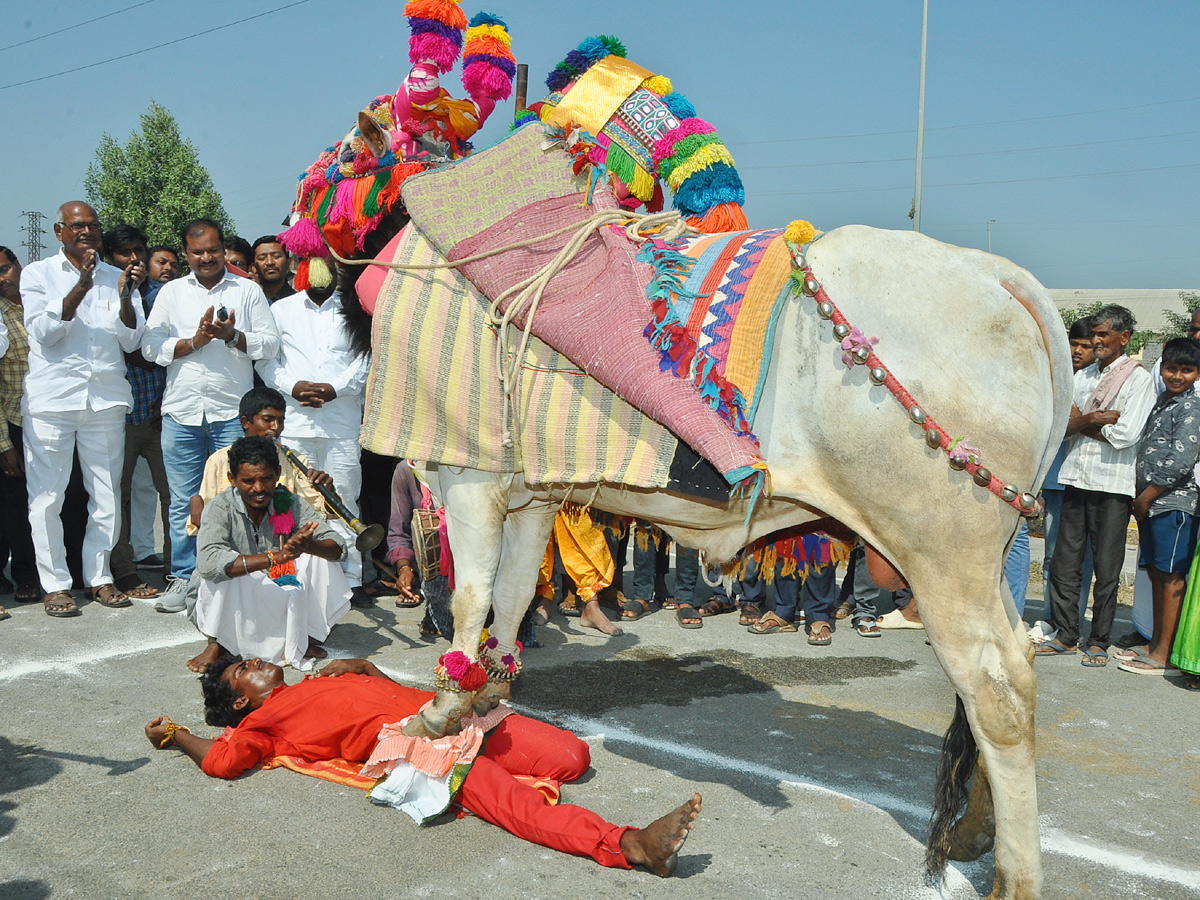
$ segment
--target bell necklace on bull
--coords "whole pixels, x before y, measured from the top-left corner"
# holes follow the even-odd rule
[[[792,275],[795,293],[813,298],[816,303],[816,312],[822,319],[832,321],[834,335],[840,342],[843,363],[849,368],[859,365],[868,366],[870,384],[886,387],[903,407],[912,422],[922,428],[924,440],[931,449],[946,451],[951,469],[969,472],[977,485],[984,487],[1025,516],[1036,516],[1043,504],[1031,491],[1021,492],[1017,485],[1005,482],[983,466],[980,451],[962,437],[953,437],[932,418],[883,363],[874,350],[879,338],[866,336],[850,323],[830,298],[806,261],[805,250],[820,234],[808,221],[796,220],[789,225],[784,235],[792,254],[794,267]]]

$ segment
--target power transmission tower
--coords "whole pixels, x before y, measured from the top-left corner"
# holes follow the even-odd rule
[[[44,216],[38,211],[23,211],[21,215],[28,216],[28,223],[21,229],[26,232],[27,238],[22,245],[28,249],[27,263],[40,260],[43,247],[41,238],[44,233],[41,223]]]

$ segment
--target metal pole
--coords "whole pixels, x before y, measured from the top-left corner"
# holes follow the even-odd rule
[[[987,222],[987,246],[989,255],[992,252],[991,227],[997,220],[993,219]]]
[[[517,69],[515,89],[515,113],[518,113],[526,108],[528,73],[528,64],[518,64]]]
[[[925,97],[927,34],[928,0],[923,0],[923,7],[919,91],[917,137],[915,191],[912,213],[914,231],[921,232],[922,177]]]

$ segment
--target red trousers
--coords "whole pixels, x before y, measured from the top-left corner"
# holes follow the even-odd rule
[[[483,752],[478,756],[462,786],[458,799],[467,810],[525,840],[573,855],[589,856],[604,867],[632,868],[620,848],[620,839],[629,828],[609,823],[590,810],[569,804],[551,805],[541,792],[514,779],[511,775],[523,775],[571,782],[582,776],[590,766],[589,746],[569,732],[540,721],[514,714],[506,718],[489,735]]]

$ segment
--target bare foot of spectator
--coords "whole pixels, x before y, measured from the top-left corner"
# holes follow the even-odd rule
[[[623,634],[623,630],[612,622],[605,614],[601,608],[598,600],[592,599],[584,604],[580,617],[580,624],[598,630],[607,635],[614,636]]]
[[[309,644],[304,655],[305,659],[325,659],[327,656],[327,652],[319,642],[310,638]]]
[[[188,661],[187,666],[192,672],[201,673],[206,669],[208,665],[217,659],[225,651],[214,638],[209,638],[208,643],[204,650],[199,654]]]

